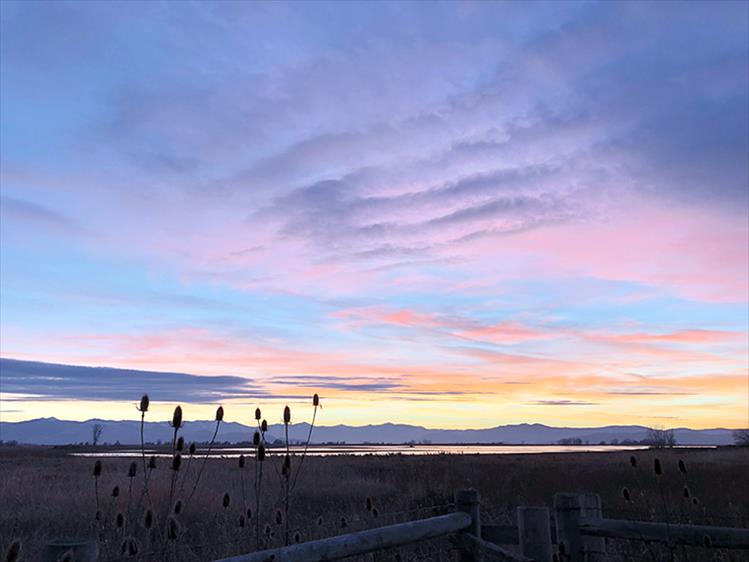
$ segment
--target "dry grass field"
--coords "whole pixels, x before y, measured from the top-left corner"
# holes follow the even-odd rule
[[[749,449],[728,448],[716,450],[656,450],[636,452],[637,468],[631,468],[629,452],[526,455],[307,457],[290,501],[288,527],[292,542],[444,513],[449,509],[454,489],[471,486],[481,492],[483,523],[513,524],[516,505],[551,505],[555,491],[592,492],[602,495],[605,516],[611,517],[749,527]],[[150,500],[141,499],[143,484],[142,464],[139,458],[130,494],[128,472],[132,459],[103,458],[101,475],[98,480],[100,520],[96,521],[94,459],[69,456],[65,450],[40,447],[17,447],[0,449],[0,544],[4,553],[14,539],[21,539],[23,560],[39,560],[42,545],[51,538],[75,536],[98,537],[101,561],[121,560],[123,539],[131,537],[138,554],[130,559],[200,561],[251,551],[256,545],[255,531],[259,529],[261,546],[283,544],[286,524],[282,510],[281,457],[270,456],[265,460],[259,516],[256,509],[254,490],[255,461],[248,457],[244,469],[239,468],[237,459],[210,458],[194,498],[187,500],[201,460],[185,460],[178,475],[186,478],[184,490],[177,479],[173,496],[184,503],[170,530],[166,522],[172,473],[168,459],[160,459],[150,478]],[[669,549],[611,540],[609,546],[612,560],[741,560],[739,553],[706,549]],[[369,560],[453,560],[448,541],[441,540],[402,550],[380,553]],[[152,528],[144,528],[145,510],[154,507]],[[653,473],[654,457],[660,458],[664,474],[659,477]],[[688,472],[678,471],[678,459],[683,459]],[[631,501],[624,500],[623,488],[629,489]],[[684,485],[689,487],[689,500],[684,498]],[[119,486],[119,496],[112,497],[113,487]]]

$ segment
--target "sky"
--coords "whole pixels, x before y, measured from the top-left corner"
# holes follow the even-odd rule
[[[391,421],[446,428],[484,427],[523,422],[575,426],[618,424],[703,427],[749,426],[749,5],[745,2],[322,3],[4,2],[0,6],[0,415],[5,422],[39,417],[133,419],[141,392],[150,392],[154,419],[168,419],[174,404],[183,403],[186,419],[210,419],[217,403],[226,406],[226,420],[246,422],[259,404],[274,423],[287,402],[298,420],[309,417],[313,392],[322,396],[318,423],[363,425]]]

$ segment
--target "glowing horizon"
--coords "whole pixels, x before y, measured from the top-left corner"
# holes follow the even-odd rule
[[[512,423],[588,426],[621,424],[732,428],[749,426],[749,18],[745,3],[477,3],[117,4],[3,2],[1,19],[0,111],[0,357],[7,359],[207,376],[238,377],[255,391],[236,397],[227,385],[213,395],[153,396],[154,419],[168,419],[173,404],[183,401],[188,419],[210,419],[216,403],[225,404],[227,421],[244,421],[256,404],[280,412],[280,403],[304,404],[315,391],[323,397],[322,425],[396,422],[443,428],[489,427]],[[131,374],[128,400],[106,380],[93,396],[65,379],[47,391],[32,377],[0,374],[0,414],[4,422],[44,417],[130,419],[147,378]]]

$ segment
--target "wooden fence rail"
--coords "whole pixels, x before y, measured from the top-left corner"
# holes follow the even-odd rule
[[[479,496],[475,490],[458,490],[455,495],[455,513],[386,526],[308,542],[225,558],[214,562],[307,562],[330,561],[373,552],[388,548],[399,547],[434,538],[452,536],[456,545],[460,548],[463,562],[475,562],[482,560],[501,562],[534,562],[529,558],[519,555],[499,546],[481,539]]]
[[[517,525],[482,525],[479,496],[475,490],[458,490],[455,495],[455,513],[407,522],[226,558],[215,562],[307,562],[330,561],[408,545],[439,537],[448,537],[459,551],[462,562],[552,562],[556,552],[566,562],[589,562],[606,560],[606,538],[664,543],[670,545],[749,550],[749,529],[613,519],[603,518],[600,496],[592,494],[557,493],[554,498],[553,519],[549,508],[523,506],[517,507]],[[76,562],[95,562],[98,558],[95,541],[67,541],[48,542],[43,560],[57,560],[62,552],[74,552]]]
[[[584,518],[579,521],[579,529],[581,534],[587,536],[615,538],[656,542],[687,546],[733,549],[749,549],[749,529],[693,525],[671,524],[611,519],[592,519]]]
[[[313,541],[226,558],[222,562],[282,562],[286,561],[303,562],[316,562],[322,560],[336,560],[351,556],[359,555],[388,548],[403,546],[429,539],[443,536],[463,530],[469,527],[472,521],[469,514],[462,512],[456,512],[450,514],[426,519],[392,525]]]
[[[593,494],[560,493],[555,495],[553,525],[550,510],[545,507],[517,507],[517,525],[482,525],[478,492],[472,490],[460,490],[455,495],[456,513],[404,523],[228,558],[217,562],[313,562],[333,560],[411,544],[436,537],[449,536],[459,551],[462,562],[552,562],[555,552],[562,554],[566,562],[587,562],[606,559],[606,538],[637,540],[687,546],[740,549],[749,549],[749,529],[610,519],[603,518],[600,496]]]

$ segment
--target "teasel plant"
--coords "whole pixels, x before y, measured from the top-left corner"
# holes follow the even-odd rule
[[[260,520],[262,476],[262,470],[266,452],[264,435],[267,428],[267,422],[262,419],[262,413],[260,408],[255,408],[254,417],[259,428],[253,433],[253,444],[255,461],[254,465],[255,469],[254,481],[255,507],[255,537],[256,549],[260,550]]]
[[[186,507],[189,504],[197,489],[206,466],[209,457],[218,435],[219,429],[224,417],[224,410],[223,406],[218,406],[215,415],[215,427],[213,435],[210,441],[199,470],[197,474],[191,491],[185,503]]]
[[[687,466],[683,459],[678,459],[677,466],[682,479],[682,496],[683,500],[681,504],[681,513],[683,518],[685,514],[690,524],[692,520],[692,505],[691,501],[692,497],[692,493],[689,482]]]
[[[245,475],[246,459],[244,454],[240,454],[237,463],[239,471],[239,476],[240,486],[242,505],[242,510],[247,510],[247,504],[245,486]],[[244,518],[244,514],[240,517]],[[241,527],[245,527],[242,524]]]
[[[144,429],[145,423],[145,415],[149,408],[150,400],[148,394],[143,394],[141,398],[140,403],[136,408],[141,414],[140,429],[140,435],[141,455],[143,472],[144,484],[143,493],[150,499],[148,488],[148,481],[149,475],[146,464],[145,445]]]
[[[281,471],[281,475],[285,488],[285,492],[282,503],[284,511],[284,544],[289,545],[289,523],[288,518],[290,498],[291,464],[291,460],[289,436],[289,425],[291,422],[291,411],[288,405],[284,407],[283,417],[285,440],[285,444],[286,452],[284,457]]]
[[[319,396],[316,392],[312,397],[313,410],[313,414],[303,452],[299,463],[296,467],[296,471],[292,473],[291,455],[289,433],[289,427],[291,423],[291,411],[288,405],[284,407],[283,417],[286,451],[282,465],[281,476],[284,487],[284,496],[282,500],[282,504],[284,509],[284,541],[285,545],[290,545],[289,534],[289,514],[291,495],[296,485],[311,439],[316,417],[317,411],[320,406],[320,400]]]
[[[188,457],[186,465],[182,475],[178,492],[178,495],[183,495],[186,483],[190,474],[190,470],[192,463],[197,451],[197,446],[195,442],[192,442],[188,447]]]
[[[172,451],[172,461],[171,468],[172,472],[171,477],[169,497],[168,505],[171,507],[173,503],[175,488],[181,465],[181,454],[177,450],[177,444],[178,432],[182,425],[182,408],[178,405],[174,409],[171,425],[173,428]]]
[[[132,461],[129,466],[127,476],[129,481],[128,486],[128,496],[126,512],[127,520],[129,521],[131,513],[132,496],[133,482],[137,474],[137,465],[136,461]]]
[[[22,554],[22,545],[20,539],[16,538],[11,541],[11,542],[8,548],[5,553],[4,562],[17,562],[21,560]]]
[[[94,480],[95,504],[96,505],[95,520],[99,521],[101,517],[99,494],[99,478],[101,477],[102,469],[102,461],[97,459],[94,464],[94,467],[92,473]]]
[[[312,400],[313,404],[313,411],[312,420],[310,424],[308,435],[306,441],[291,487],[291,492],[293,492],[304,461],[306,457],[307,451],[311,441],[312,434],[314,427],[318,408],[321,408],[319,395],[315,393]]]

